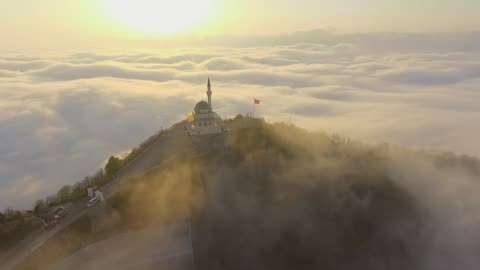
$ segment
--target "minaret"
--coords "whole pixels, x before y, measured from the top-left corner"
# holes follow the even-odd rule
[[[207,89],[209,90],[206,92],[208,97],[208,101],[210,112],[212,111],[211,95],[212,95],[211,87],[210,78],[208,78]]]

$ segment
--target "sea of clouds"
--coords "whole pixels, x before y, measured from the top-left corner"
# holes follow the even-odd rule
[[[53,193],[64,184],[72,184],[100,168],[109,156],[126,152],[157,131],[183,119],[197,101],[205,98],[206,78],[212,78],[214,109],[223,117],[232,117],[238,113],[247,113],[253,110],[253,97],[263,102],[255,108],[256,114],[270,121],[287,121],[312,130],[323,130],[374,143],[382,141],[414,147],[435,148],[480,156],[478,140],[480,117],[480,33],[398,34],[390,33],[352,34],[332,34],[321,30],[266,38],[217,40],[197,48],[144,50],[47,51],[30,53],[0,52],[0,207],[30,208],[35,200]]]

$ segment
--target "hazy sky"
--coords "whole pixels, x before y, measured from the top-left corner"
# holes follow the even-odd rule
[[[175,16],[175,24],[188,21],[197,16],[203,17],[180,32],[187,35],[239,35],[272,34],[320,28],[330,28],[342,31],[353,32],[398,31],[406,32],[431,31],[471,31],[480,29],[480,21],[477,14],[480,9],[480,1],[472,0],[401,0],[339,0],[335,1],[319,0],[194,0],[161,1],[157,0],[71,0],[67,1],[57,0],[21,0],[11,1],[1,0],[0,5],[0,31],[2,38],[1,48],[40,47],[111,46],[118,42],[117,38],[144,38],[145,34],[120,21],[126,19],[135,24],[143,15],[133,18],[115,17],[115,11],[122,8],[130,13],[149,11],[157,17]],[[181,10],[174,6],[180,2]],[[163,25],[173,23],[166,21]]]

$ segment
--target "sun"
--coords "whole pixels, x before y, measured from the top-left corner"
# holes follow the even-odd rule
[[[186,30],[199,24],[208,18],[213,7],[213,0],[106,0],[106,7],[116,21],[136,30],[146,33],[153,34],[158,34],[162,35],[178,33]]]

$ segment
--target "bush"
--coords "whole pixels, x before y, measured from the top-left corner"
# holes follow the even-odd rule
[[[241,114],[237,114],[234,118],[234,120],[240,120],[244,119],[244,116]]]
[[[122,166],[123,162],[121,159],[117,157],[111,156],[107,163],[105,167],[105,175],[109,178],[113,177],[120,169]]]

